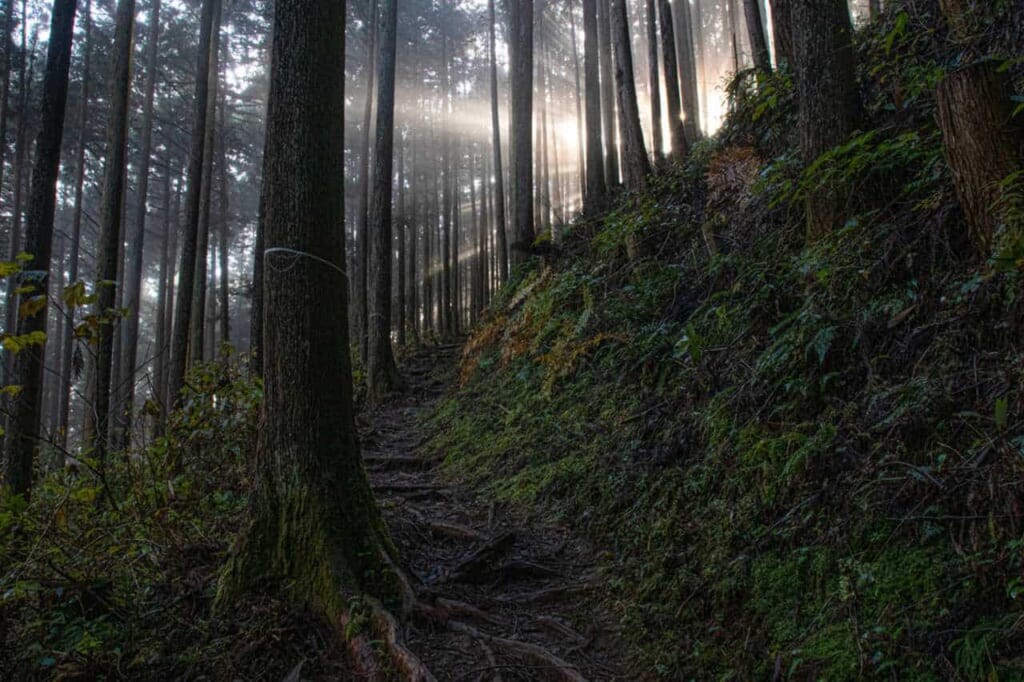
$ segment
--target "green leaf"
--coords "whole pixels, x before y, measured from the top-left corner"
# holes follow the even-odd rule
[[[1008,399],[1004,397],[996,400],[995,407],[995,420],[996,426],[999,431],[1004,431],[1007,425],[1008,419]]]

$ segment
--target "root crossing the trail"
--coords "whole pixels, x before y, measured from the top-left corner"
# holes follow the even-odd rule
[[[572,530],[538,517],[527,517],[485,500],[482,493],[446,479],[440,469],[444,454],[429,451],[422,423],[451,383],[460,350],[459,345],[442,345],[420,349],[405,366],[406,390],[368,412],[361,423],[365,465],[403,562],[397,569],[407,585],[404,618],[389,624],[389,649],[397,642],[404,654],[398,658],[404,679],[473,681],[560,680],[567,681],[637,679],[638,675],[623,673],[620,640],[606,611],[596,607],[600,583],[588,544]]]

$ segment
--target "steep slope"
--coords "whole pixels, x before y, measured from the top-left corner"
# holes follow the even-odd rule
[[[643,676],[758,679],[896,676],[900,679],[1014,677],[1024,671],[1024,432],[1021,209],[1009,210],[991,260],[972,255],[934,119],[933,89],[940,70],[933,35],[907,30],[908,21],[937,22],[937,17],[893,12],[861,35],[862,89],[871,104],[864,130],[803,173],[795,160],[792,85],[787,75],[739,78],[733,86],[733,113],[723,133],[696,148],[685,167],[664,172],[644,196],[625,196],[610,215],[573,224],[561,250],[522,269],[472,338],[463,359],[459,389],[433,415],[434,447],[445,454],[450,476],[477,484],[504,502],[540,508],[586,532],[604,549],[604,574],[613,589],[603,604],[623,620]],[[846,227],[807,245],[799,200],[814,184],[839,181],[850,188]],[[1024,207],[1024,193],[1012,176],[1002,189],[1007,206]],[[1018,20],[992,30],[995,45],[1023,23]],[[625,243],[636,239],[643,256],[629,260]]]

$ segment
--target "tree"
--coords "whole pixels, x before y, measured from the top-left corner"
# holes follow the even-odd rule
[[[351,365],[348,353],[337,351],[348,344],[344,219],[344,149],[338,142],[344,133],[344,80],[337,77],[344,65],[345,3],[334,0],[280,0],[275,4],[271,71],[260,222],[269,251],[264,276],[264,410],[257,460],[257,482],[250,504],[250,521],[235,545],[221,582],[217,601],[220,607],[264,578],[281,580],[297,599],[326,613],[340,627],[346,595],[354,591],[380,593],[386,589],[385,553],[390,544],[362,466],[353,413]],[[280,267],[288,258],[301,258],[301,267]]]
[[[855,129],[860,109],[860,104],[855,72],[852,40],[853,34],[846,0],[794,0],[789,15],[794,40],[801,155],[805,165],[809,165],[829,149],[844,142]],[[808,239],[812,241],[834,229],[841,220],[843,191],[839,186],[811,190],[806,202]]]
[[[106,159],[101,204],[100,236],[97,251],[97,291],[96,316],[106,322],[99,325],[96,362],[96,369],[89,437],[95,456],[102,460],[108,449],[108,433],[114,357],[114,341],[115,327],[113,316],[116,308],[119,254],[122,243],[122,226],[125,180],[132,46],[135,6],[134,0],[119,0],[116,13],[110,98],[111,106],[107,129]]]
[[[397,39],[397,0],[380,0],[382,6],[378,59],[377,113],[370,229],[372,290],[370,307],[367,386],[370,398],[380,399],[400,386],[400,378],[391,348],[392,252],[392,202],[395,102],[395,82]]]
[[[680,161],[688,152],[688,147],[682,113],[682,103],[679,85],[676,41],[672,11],[669,0],[657,0],[661,24],[661,36],[663,60],[663,69],[665,85],[671,150],[672,157]]]
[[[622,162],[625,185],[631,191],[639,192],[645,190],[650,169],[650,164],[645,148],[638,107],[628,20],[625,0],[612,0],[610,9],[615,57],[615,74],[618,97],[620,135],[622,139]]]
[[[504,283],[508,278],[508,266],[507,223],[505,208],[505,191],[498,89],[498,76],[496,52],[496,31],[495,0],[488,0],[489,24],[489,52],[492,129],[492,148],[494,160],[496,224],[498,248],[497,256],[498,260],[500,280]]]
[[[220,0],[204,0],[201,11],[191,140],[188,161],[184,224],[182,230],[178,288],[171,341],[171,355],[168,378],[169,401],[172,405],[176,403],[184,386],[189,359],[190,330],[193,316],[202,312],[193,310],[193,291],[196,275],[196,265],[204,159],[209,91],[212,33],[215,17],[219,12]],[[258,239],[256,259],[260,263],[262,256]]]
[[[365,39],[367,50],[364,103],[361,132],[359,140],[359,162],[357,220],[355,236],[355,264],[356,278],[355,289],[357,300],[355,311],[355,325],[361,361],[367,363],[369,310],[368,297],[369,272],[369,218],[371,151],[370,147],[376,72],[377,42],[379,10],[379,0],[372,0],[365,26]]]
[[[14,24],[14,0],[5,0],[3,7],[3,33],[0,41],[2,48],[0,55],[0,87],[3,91],[0,95],[0,186],[2,188],[5,168],[10,98],[11,55],[13,51],[13,43],[11,39],[11,34]]]
[[[776,64],[781,67],[793,67],[795,54],[793,17],[791,15],[793,5],[797,0],[771,0],[773,20],[774,41],[776,56]]]
[[[1005,219],[1000,205],[1001,183],[1024,166],[1024,126],[1014,114],[1013,85],[1010,75],[999,68],[998,62],[991,60],[971,61],[968,57],[967,64],[948,73],[939,83],[936,94],[938,123],[942,133],[945,156],[952,173],[957,196],[967,222],[971,240],[978,253],[988,256],[997,228]],[[967,46],[971,40],[971,32],[964,19],[966,11],[961,0],[942,0],[940,4],[955,42]]]
[[[652,124],[652,151],[655,161],[659,162],[663,157],[662,109],[659,70],[658,39],[658,20],[655,0],[646,0],[646,6],[647,20],[646,24],[648,52],[648,75]]]
[[[533,0],[509,0],[508,4],[511,68],[511,101],[512,187],[513,227],[510,248],[510,262],[514,265],[522,264],[528,258],[534,237],[533,202],[533,151],[532,147],[533,119]]]
[[[762,73],[771,73],[771,61],[761,13],[760,0],[743,0],[746,23],[753,55],[754,67]]]
[[[86,0],[84,16],[83,55],[82,75],[78,118],[78,136],[75,154],[74,200],[72,216],[71,247],[69,258],[69,283],[74,284],[78,282],[79,274],[86,162],[87,123],[89,118],[92,34],[91,0]],[[66,448],[69,425],[73,363],[75,317],[72,311],[67,314],[64,322],[65,328],[62,340],[62,356],[60,368],[60,405],[57,425],[60,445]]]
[[[609,189],[619,185],[619,150],[617,144],[615,89],[613,77],[613,51],[611,34],[610,7],[610,0],[598,0],[598,33],[603,124],[603,135],[605,147],[605,183]]]
[[[126,256],[125,277],[125,295],[123,305],[129,311],[125,320],[125,328],[121,375],[125,384],[124,400],[120,410],[124,413],[122,445],[127,445],[131,435],[133,406],[135,391],[135,375],[138,360],[137,353],[141,310],[143,263],[146,217],[148,213],[148,193],[151,163],[155,94],[159,52],[161,0],[151,0],[146,72],[137,192],[138,197],[134,219],[128,239],[129,251]]]
[[[684,116],[684,128],[688,142],[692,143],[700,139],[701,129],[701,122],[695,47],[689,2],[676,2],[679,31],[678,32],[677,52],[679,57],[679,75]]]
[[[582,0],[585,41],[584,46],[585,94],[586,110],[586,175],[585,210],[589,213],[596,213],[603,205],[607,192],[603,154],[601,103],[601,89],[599,79],[597,0]]]
[[[24,264],[25,270],[20,279],[18,336],[45,334],[47,318],[47,290],[54,226],[55,203],[68,87],[75,8],[75,0],[55,0],[52,12],[35,161],[32,172],[26,227],[26,250],[33,259]],[[28,494],[31,488],[36,447],[41,443],[40,433],[43,405],[43,374],[45,358],[45,342],[25,348],[15,359],[13,384],[22,387],[15,400],[7,434],[5,481],[15,494]]]

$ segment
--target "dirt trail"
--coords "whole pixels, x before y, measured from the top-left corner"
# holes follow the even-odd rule
[[[519,517],[466,487],[448,484],[439,472],[440,454],[428,451],[420,422],[451,384],[460,349],[456,344],[421,349],[404,367],[407,390],[364,416],[362,430],[366,467],[421,608],[401,632],[406,644],[438,680],[603,680],[638,679],[638,675],[622,673],[621,645],[606,611],[599,607],[601,586],[589,548],[571,530],[537,517]]]

